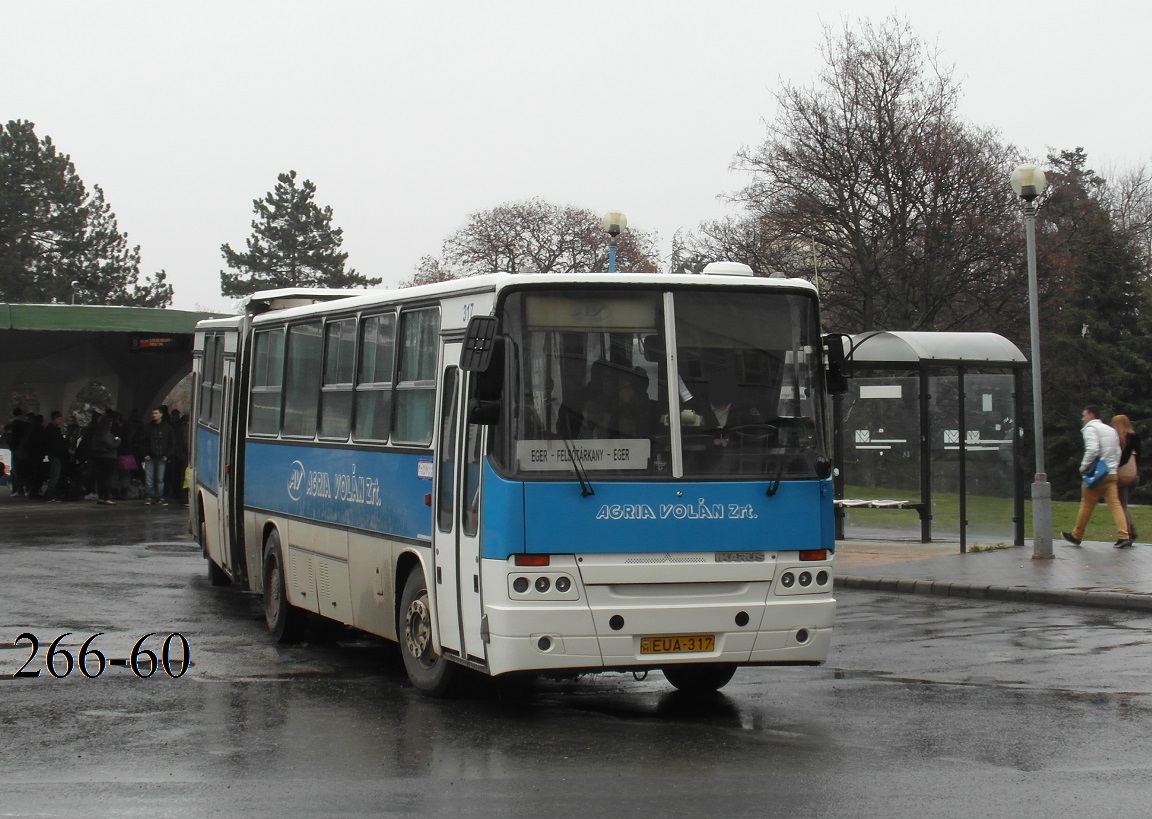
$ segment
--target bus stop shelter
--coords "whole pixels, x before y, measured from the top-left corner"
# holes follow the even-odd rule
[[[14,407],[48,416],[51,410],[86,412],[88,408],[109,405],[126,412],[134,408],[142,413],[157,405],[191,369],[192,337],[196,322],[214,314],[168,309],[115,306],[0,304],[0,386],[8,395],[5,422]]]
[[[1018,466],[1022,441],[1023,379],[1029,362],[1012,342],[994,333],[880,331],[851,336],[849,390],[834,401],[836,538],[958,540],[963,553],[971,541],[981,545],[1024,544],[1024,479]]]

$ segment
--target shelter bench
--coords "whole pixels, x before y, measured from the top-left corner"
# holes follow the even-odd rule
[[[924,523],[930,516],[930,509],[929,504],[914,501],[890,499],[834,499],[834,506],[841,512],[847,509],[911,509],[917,512],[923,528]]]

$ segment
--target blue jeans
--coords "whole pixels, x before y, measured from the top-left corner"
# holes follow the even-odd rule
[[[163,495],[166,464],[164,460],[150,458],[143,463],[145,478],[145,497],[149,500],[159,500]]]

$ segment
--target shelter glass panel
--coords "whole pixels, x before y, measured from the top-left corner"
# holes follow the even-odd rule
[[[921,499],[920,420],[920,382],[918,376],[905,373],[851,379],[842,404],[842,425],[844,440],[844,498],[850,501],[901,501],[917,504]],[[886,508],[871,506],[847,506],[844,511],[845,538],[865,538],[919,539],[920,517],[915,510],[893,504]]]
[[[959,503],[961,491],[965,493],[966,542],[986,545],[1013,542],[1014,444],[1016,433],[1013,404],[1014,378],[1009,374],[964,374],[963,415],[959,395],[959,379],[954,375],[931,377],[930,415],[932,419],[931,454],[932,463],[933,537],[959,539],[961,523]]]

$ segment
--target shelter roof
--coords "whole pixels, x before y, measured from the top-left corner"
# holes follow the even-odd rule
[[[1027,359],[1014,343],[996,333],[981,332],[878,331],[853,335],[851,360],[858,365],[864,364],[881,365],[915,364],[928,362],[1006,367],[1022,367],[1027,365]]]
[[[0,330],[124,332],[194,333],[196,322],[221,315],[211,313],[154,308],[114,306],[21,304],[0,303]]]

